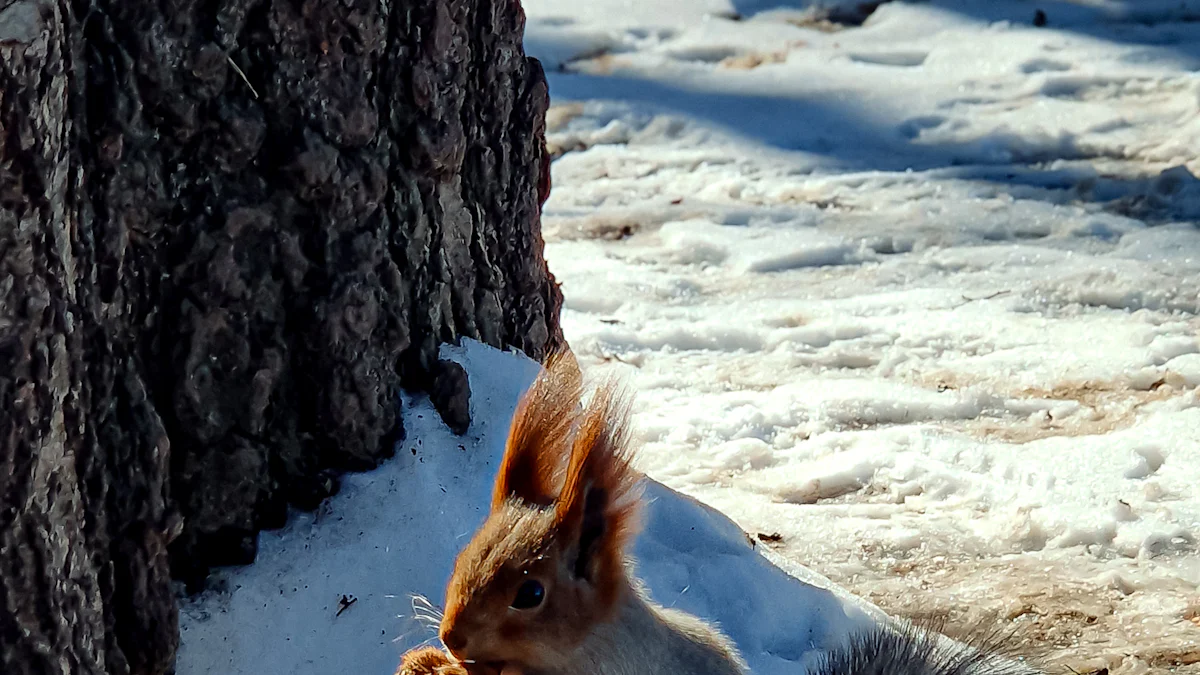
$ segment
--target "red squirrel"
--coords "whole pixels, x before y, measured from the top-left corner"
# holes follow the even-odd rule
[[[539,377],[517,406],[494,487],[489,517],[457,558],[447,590],[439,637],[448,651],[427,647],[406,652],[396,675],[747,675],[748,667],[731,640],[712,625],[692,615],[653,603],[634,573],[627,549],[638,530],[641,476],[631,467],[629,396],[612,381],[597,387],[585,403],[580,369],[569,351],[550,355]],[[929,630],[882,626],[851,637],[845,646],[822,657],[811,675],[1034,675],[1038,672],[984,650],[951,641]]]

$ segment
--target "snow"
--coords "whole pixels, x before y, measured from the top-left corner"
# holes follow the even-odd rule
[[[969,0],[882,4],[861,26],[831,30],[816,5],[748,0],[696,3],[526,0],[530,51],[546,61],[551,83],[550,146],[560,153],[544,217],[549,265],[564,287],[566,336],[588,367],[617,370],[638,388],[643,469],[656,479],[719,509],[750,532],[780,533],[776,551],[895,611],[994,612],[1060,666],[1124,674],[1169,667],[1200,673],[1200,390],[1200,158],[1199,2],[1039,2]],[[1046,12],[1046,27],[1033,26],[1034,10]]]
[[[456,554],[484,518],[508,425],[519,396],[538,372],[535,362],[467,340],[461,347],[443,347],[443,355],[464,365],[472,387],[472,427],[463,438],[450,433],[426,399],[405,397],[402,403],[409,430],[394,459],[372,472],[345,477],[341,492],[315,513],[294,513],[285,529],[260,534],[258,559],[251,566],[218,570],[205,594],[184,602],[181,613],[182,644],[177,667],[178,674],[273,675],[340,672],[391,674],[405,649],[436,639],[436,629],[419,619],[435,615]],[[658,602],[716,620],[743,651],[756,674],[793,675],[828,649],[843,642],[850,631],[881,619],[878,610],[850,596],[816,574],[782,560],[752,544],[745,532],[720,513],[653,481],[647,481],[645,526],[635,545],[639,573]]]
[[[544,219],[548,260],[565,293],[564,329],[573,349],[590,371],[616,371],[637,389],[640,468],[658,482],[649,528],[637,546],[644,573],[659,600],[718,619],[747,653],[756,674],[791,672],[874,610],[841,587],[898,614],[990,615],[1061,669],[1128,675],[1156,672],[1200,673],[1200,154],[1200,0],[939,0],[882,3],[859,27],[836,25],[830,6],[853,15],[860,3],[765,0],[525,0],[528,51],[543,60],[552,86],[547,139],[557,158]],[[508,415],[532,373],[530,364],[471,345],[452,353],[469,365],[476,423],[464,439],[449,435],[422,400],[404,400],[410,436],[396,459],[373,473],[349,477],[344,491],[317,515],[296,514],[286,530],[262,535],[259,563],[219,573],[218,588],[185,607],[179,673],[389,673],[403,650],[433,635],[411,622],[410,593],[439,600],[453,555],[480,520]],[[753,550],[741,532],[769,534]],[[359,599],[336,618],[342,593]]]

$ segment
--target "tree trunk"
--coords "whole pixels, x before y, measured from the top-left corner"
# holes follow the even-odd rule
[[[172,576],[196,585],[213,565],[251,562],[258,530],[283,525],[289,503],[309,509],[335,491],[338,471],[368,469],[387,456],[403,433],[397,404],[400,387],[429,391],[452,428],[466,428],[466,378],[459,367],[437,361],[437,345],[463,335],[539,357],[559,342],[560,295],[543,261],[539,211],[550,187],[542,124],[548,96],[541,67],[522,51],[523,13],[514,0],[0,0],[0,672],[10,674],[168,673],[178,640]]]

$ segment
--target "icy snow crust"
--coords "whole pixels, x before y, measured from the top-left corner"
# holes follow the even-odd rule
[[[1200,2],[1044,2],[972,0],[882,4],[861,27],[832,27],[803,3],[709,0],[526,0],[528,46],[550,72],[549,143],[559,154],[544,218],[550,267],[564,287],[566,336],[585,364],[617,369],[638,387],[643,470],[666,484],[718,508],[751,532],[783,535],[773,549],[896,612],[994,613],[1030,643],[1048,648],[1052,662],[1083,672],[1200,672],[1200,228]],[[1035,9],[1045,12],[1046,26],[1034,27]]]
[[[472,426],[466,437],[453,436],[426,400],[403,400],[409,439],[400,445],[396,458],[373,472],[345,477],[342,491],[315,514],[295,513],[285,529],[260,535],[258,559],[252,566],[217,571],[210,591],[184,604],[181,615],[182,639],[177,674],[316,675],[339,673],[391,675],[403,651],[420,643],[436,641],[436,628],[415,619],[433,614],[411,599],[416,593],[440,605],[455,555],[485,518],[492,484],[516,400],[537,374],[535,362],[466,340],[462,348],[443,348],[443,355],[465,365],[472,388]],[[713,509],[648,480],[645,526],[635,545],[639,571],[657,601],[714,620],[737,642],[757,675],[797,675],[826,649],[842,643],[850,631],[879,619],[878,610],[831,587],[821,576],[779,560],[795,577],[770,562],[740,528]]]

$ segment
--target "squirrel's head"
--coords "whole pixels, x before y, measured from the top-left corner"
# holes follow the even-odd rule
[[[529,673],[568,665],[573,651],[597,625],[610,619],[630,585],[624,568],[625,546],[635,532],[640,501],[639,476],[632,470],[627,446],[628,404],[617,388],[610,384],[599,387],[582,407],[581,375],[570,353],[551,356],[538,379],[521,400],[513,420],[495,487],[489,517],[458,557],[448,588],[440,636],[447,649],[473,673],[496,675],[507,665]]]

